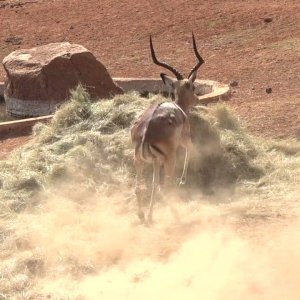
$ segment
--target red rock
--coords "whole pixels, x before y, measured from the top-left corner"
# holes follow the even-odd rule
[[[39,116],[53,113],[58,105],[65,101],[69,96],[69,90],[75,88],[80,82],[85,86],[93,99],[107,98],[113,95],[123,93],[122,89],[114,83],[107,70],[103,64],[95,58],[93,54],[81,45],[66,43],[54,43],[29,49],[16,50],[3,59],[3,65],[7,76],[4,94],[8,112],[14,115],[21,116]]]

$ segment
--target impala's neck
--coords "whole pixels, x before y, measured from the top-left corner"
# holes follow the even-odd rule
[[[190,106],[189,100],[188,102],[186,98],[178,97],[178,95],[175,99],[175,103],[187,114],[190,112],[191,104]]]

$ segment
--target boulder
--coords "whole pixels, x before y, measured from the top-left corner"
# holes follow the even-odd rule
[[[65,43],[53,43],[29,49],[18,50],[13,52],[3,59],[3,64],[7,77],[5,83],[4,95],[8,113],[13,115],[22,117],[47,115],[53,113],[59,105],[69,97],[69,91],[81,83],[85,86],[93,99],[107,98],[117,94],[123,93],[122,89],[115,84],[104,65],[96,59],[94,55],[81,45]]]

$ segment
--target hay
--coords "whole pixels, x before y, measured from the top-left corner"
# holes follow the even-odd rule
[[[252,142],[250,138],[240,126],[237,120],[223,104],[219,104],[206,111],[199,112],[199,109],[194,111],[191,115],[191,129],[196,152],[191,162],[190,173],[189,172],[190,180],[194,187],[202,187],[205,189],[217,186],[227,186],[235,183],[239,180],[257,180],[265,174],[264,166],[259,165],[256,161],[257,156],[261,153],[261,149]]]
[[[72,94],[71,100],[58,110],[50,124],[37,124],[33,130],[34,138],[26,146],[12,154],[8,160],[0,163],[1,172],[0,177],[1,186],[0,191],[0,200],[14,211],[19,211],[19,209],[32,206],[32,202],[36,194],[50,185],[65,182],[78,182],[82,187],[94,179],[95,185],[101,182],[101,186],[112,185],[118,186],[122,182],[130,182],[133,176],[132,151],[129,136],[129,127],[138,114],[148,103],[134,93],[116,97],[112,100],[104,100],[98,103],[91,103],[89,96],[82,87],[78,87]],[[148,101],[158,101],[157,96]]]
[[[117,96],[112,100],[105,100],[96,103],[92,103],[89,96],[81,85],[72,94],[70,101],[62,106],[49,124],[37,124],[33,130],[34,139],[21,149],[13,153],[8,160],[0,163],[1,172],[0,177],[0,198],[5,207],[17,212],[37,204],[36,195],[50,185],[67,183],[102,189],[107,193],[123,186],[132,186],[135,171],[133,165],[133,152],[130,140],[130,126],[139,114],[151,103],[166,100],[159,96],[151,96],[147,99],[140,97],[137,93],[133,93]],[[192,136],[195,147],[189,170],[188,187],[205,191],[211,191],[216,187],[233,185],[240,181],[259,181],[266,173],[272,163],[265,159],[268,150],[284,152],[290,155],[297,153],[298,146],[283,147],[274,145],[267,150],[263,145],[248,135],[225,105],[221,104],[205,109],[201,107],[195,108],[191,115],[191,122]],[[179,161],[178,166],[182,167]]]
[[[201,255],[190,265],[194,265],[205,253],[213,253],[212,266],[215,262],[215,253],[226,248],[232,259],[231,251],[215,227],[205,232],[205,222],[218,216],[234,218],[243,223],[253,219],[277,217],[279,213],[288,215],[299,204],[295,188],[299,184],[300,166],[299,145],[292,141],[287,145],[278,142],[262,140],[248,135],[238,120],[223,103],[206,108],[196,107],[190,116],[194,149],[190,164],[186,189],[189,197],[182,197],[181,202],[176,204],[182,220],[174,223],[174,218],[168,214],[167,207],[158,203],[156,207],[158,226],[152,229],[134,225],[136,205],[133,189],[135,173],[133,165],[133,148],[130,141],[130,126],[139,114],[151,103],[166,100],[159,96],[141,97],[134,92],[96,103],[91,102],[89,96],[81,86],[72,93],[70,101],[61,107],[49,124],[37,124],[34,128],[34,137],[28,144],[16,151],[5,161],[0,161],[0,277],[0,298],[9,299],[99,299],[102,293],[94,292],[95,288],[82,288],[83,281],[95,278],[100,281],[112,272],[118,273],[116,267],[123,269],[124,265],[134,267],[146,258],[155,268],[161,264],[168,266],[168,253],[176,253],[179,247],[201,231],[207,234],[208,240],[192,242],[193,253]],[[206,200],[212,202],[212,197],[198,196],[204,193],[217,193],[222,190],[221,196],[217,195],[218,205],[205,204]],[[138,282],[131,280],[137,276],[134,270],[130,277],[132,287],[139,286]],[[181,274],[182,265],[173,270],[169,274]],[[76,290],[77,284],[81,286],[82,298]],[[230,190],[230,197],[224,196],[224,189]],[[210,271],[204,264],[203,274]],[[220,240],[214,248],[209,246]],[[183,261],[184,266],[190,254]],[[179,158],[178,169],[182,166]],[[126,277],[122,282],[128,284]],[[218,217],[215,224],[221,222]],[[260,269],[265,269],[262,262]],[[216,270],[222,269],[223,263]],[[115,280],[107,280],[115,284]],[[235,193],[232,197],[231,188]],[[120,289],[115,285],[114,290]]]

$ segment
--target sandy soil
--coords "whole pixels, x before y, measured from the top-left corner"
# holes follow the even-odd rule
[[[0,60],[16,49],[25,48],[53,42],[67,41],[84,45],[94,53],[108,68],[112,76],[158,76],[162,69],[152,64],[149,54],[148,36],[152,34],[159,57],[175,66],[184,73],[188,72],[196,61],[191,46],[191,30],[195,33],[201,53],[206,62],[197,77],[231,83],[236,82],[237,86],[233,88],[233,96],[229,105],[236,111],[250,131],[258,135],[277,138],[288,137],[300,138],[300,93],[299,89],[300,71],[300,2],[291,0],[286,1],[276,0],[265,1],[253,0],[236,2],[211,0],[200,2],[195,0],[187,1],[135,1],[83,0],[79,1],[71,0],[50,1],[42,0],[0,0],[0,18],[1,22],[0,41]],[[7,153],[6,143],[10,149],[10,141],[3,141],[1,148]],[[4,80],[5,72],[0,67],[0,80]],[[273,93],[266,93],[266,88],[271,88]]]
[[[41,195],[37,211],[21,214],[9,224],[8,233],[15,229],[15,234],[6,240],[0,252],[0,299],[3,292],[15,299],[210,299],[215,300],[234,299],[295,300],[300,298],[299,277],[300,272],[299,195],[299,161],[297,156],[276,155],[271,151],[268,157],[277,168],[259,183],[248,182],[233,195],[223,190],[213,196],[193,195],[194,199],[171,199],[170,206],[158,203],[155,208],[155,224],[151,227],[142,226],[136,221],[136,202],[127,200],[133,195],[132,191],[120,191],[112,185],[113,193],[107,193],[106,185],[93,187],[88,175],[78,173],[78,186],[72,182],[63,189],[59,185]],[[299,0],[249,0],[245,1],[227,0],[125,1],[93,0],[0,0],[0,59],[14,50],[53,42],[68,41],[86,46],[106,65],[112,76],[157,76],[162,71],[150,61],[148,38],[152,33],[158,56],[186,74],[195,62],[191,41],[191,30],[195,33],[201,53],[206,62],[197,77],[229,83],[237,82],[229,104],[253,134],[265,137],[281,138],[288,137],[300,138],[300,4]],[[0,159],[6,157],[10,150],[26,142],[31,137],[11,138],[0,141]],[[0,80],[4,80],[4,70],[0,68]],[[266,93],[266,88],[272,88],[272,93]]]
[[[19,136],[15,137],[11,135],[7,138],[2,140],[0,138],[0,160],[5,158],[12,150],[26,143],[30,138],[29,136]]]

